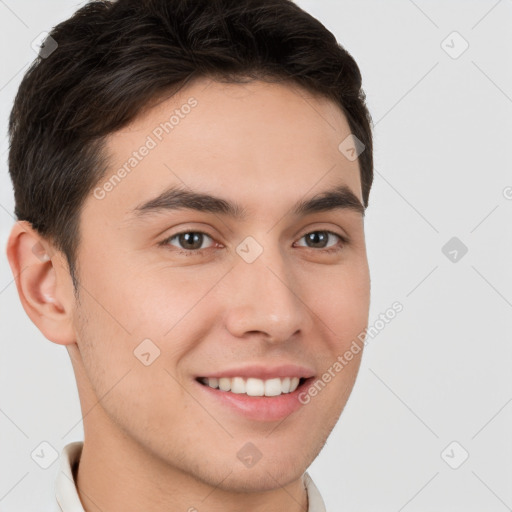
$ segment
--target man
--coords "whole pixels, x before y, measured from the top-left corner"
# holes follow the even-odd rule
[[[358,66],[325,27],[289,0],[122,0],[89,3],[50,33],[38,59],[24,77],[11,114],[9,168],[14,187],[16,219],[6,249],[24,310],[47,339],[66,347],[75,372],[83,416],[84,440],[64,447],[56,487],[57,500],[62,511],[95,511],[325,511],[325,504],[306,470],[319,453],[343,410],[355,380],[361,356],[361,342],[368,320],[370,285],[363,222],[372,180],[372,135]],[[341,364],[338,357],[351,349],[354,356]]]

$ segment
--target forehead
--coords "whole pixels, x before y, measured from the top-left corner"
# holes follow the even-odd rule
[[[361,201],[359,162],[348,160],[337,147],[350,135],[349,125],[340,108],[328,99],[312,94],[293,84],[255,81],[242,84],[222,83],[205,78],[196,81],[169,98],[162,99],[144,112],[131,124],[107,138],[106,150],[109,158],[109,168],[95,190],[101,189],[104,198],[99,202],[92,193],[83,209],[96,208],[112,219],[125,220],[136,206],[174,185],[233,198],[249,212],[255,213],[264,206],[269,215],[283,203],[296,203],[298,198],[345,183]]]

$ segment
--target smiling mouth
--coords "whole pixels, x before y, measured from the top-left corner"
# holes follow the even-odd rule
[[[198,377],[196,380],[203,385],[226,392],[237,394],[243,394],[254,397],[272,397],[292,393],[304,384],[304,382],[308,381],[312,378],[295,377],[277,378],[266,379],[237,377],[224,377],[218,378]]]

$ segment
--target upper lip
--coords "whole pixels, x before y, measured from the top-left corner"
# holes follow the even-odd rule
[[[228,378],[239,377],[266,379],[292,377],[307,378],[315,376],[313,370],[305,366],[293,364],[269,365],[271,364],[254,364],[236,368],[231,368],[198,376],[198,377],[215,378],[219,378],[224,377]]]

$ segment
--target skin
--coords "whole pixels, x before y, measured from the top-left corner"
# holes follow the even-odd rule
[[[295,202],[344,183],[362,201],[358,161],[349,161],[337,148],[351,131],[345,117],[337,105],[290,84],[271,84],[259,81],[243,84],[225,84],[202,78],[142,113],[133,123],[108,137],[109,168],[102,185],[170,114],[193,96],[199,104],[101,201],[90,192],[82,208],[78,271],[80,301],[76,303],[65,257],[25,222],[15,223],[6,250],[25,311],[47,339],[66,346],[74,368],[82,409],[85,442],[77,477],[79,494],[86,511],[130,512],[143,510],[190,511],[301,511],[308,510],[303,474],[319,453],[342,412],[356,378],[362,351],[309,403],[280,422],[254,422],[198,393],[195,376],[247,363],[292,362],[312,367],[317,377],[327,370],[367,326],[370,297],[370,282],[362,214],[346,208],[300,217],[289,214]],[[218,214],[188,210],[164,211],[136,220],[129,216],[132,209],[174,184],[239,202],[250,213],[244,222]],[[183,231],[207,233],[195,255],[182,255],[178,236],[164,246],[157,243]],[[347,245],[332,235],[326,245],[341,248],[335,254],[307,244],[305,234],[328,230],[347,236]],[[160,356],[147,367],[132,352],[147,337],[160,348]],[[251,235],[264,250],[250,265],[237,254],[236,246]],[[249,440],[260,450],[262,457],[251,469],[241,463],[236,454]],[[31,248],[38,243],[50,260],[37,258]]]

